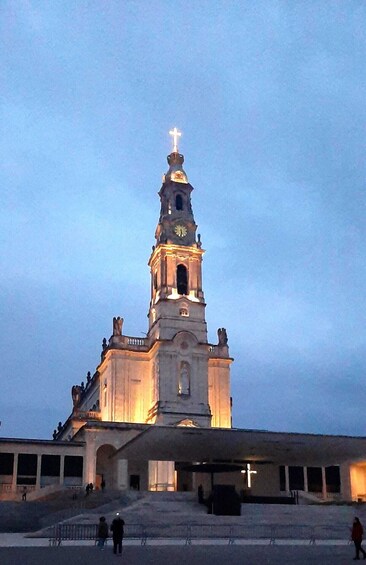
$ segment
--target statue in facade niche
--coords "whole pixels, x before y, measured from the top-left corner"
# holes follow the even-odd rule
[[[113,318],[113,336],[121,336],[122,334],[123,318],[122,318],[118,316]]]
[[[220,328],[217,330],[218,338],[218,345],[221,346],[227,346],[228,342],[228,340],[227,333],[225,328]]]
[[[73,403],[74,408],[76,408],[80,402],[81,398],[81,394],[82,390],[80,386],[78,385],[74,385],[71,391]]]
[[[186,363],[182,363],[180,374],[179,385],[179,394],[185,395],[189,395],[190,393],[190,376],[189,365]]]

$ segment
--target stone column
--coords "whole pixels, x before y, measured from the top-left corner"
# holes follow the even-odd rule
[[[325,501],[327,498],[327,491],[326,480],[326,476],[325,467],[321,467],[322,475],[322,496]]]
[[[285,473],[285,488],[286,492],[290,492],[290,488],[289,473],[289,468],[287,465],[284,467]]]
[[[304,481],[304,492],[308,492],[308,480],[307,471],[307,467],[303,467]]]
[[[65,456],[66,455],[62,454],[60,456],[60,468],[59,483],[62,487],[64,483],[64,470],[65,460]]]
[[[35,489],[37,490],[41,488],[41,459],[42,455],[38,453],[37,458],[37,463],[36,476],[36,480]]]
[[[342,500],[347,501],[352,501],[351,476],[351,464],[347,462],[340,465],[341,492],[341,496]]]
[[[17,492],[17,482],[18,462],[18,453],[14,453],[13,471],[12,482],[12,492],[15,496]]]
[[[129,488],[128,479],[128,460],[124,459],[119,459],[117,462],[117,488],[120,490],[126,490]]]
[[[95,438],[88,434],[85,454],[84,461],[84,484],[93,483],[95,486],[96,476],[96,455]]]

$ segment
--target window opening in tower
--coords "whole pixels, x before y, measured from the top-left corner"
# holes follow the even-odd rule
[[[179,194],[177,194],[176,197],[176,210],[180,211],[183,210],[183,200],[181,195]]]
[[[183,295],[188,295],[188,277],[187,268],[183,265],[181,264],[177,266],[177,288],[178,294]]]

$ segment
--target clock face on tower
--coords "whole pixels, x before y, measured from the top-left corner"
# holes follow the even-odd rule
[[[187,234],[187,228],[185,225],[181,224],[177,224],[174,228],[174,231],[177,236],[182,238],[186,236]]]

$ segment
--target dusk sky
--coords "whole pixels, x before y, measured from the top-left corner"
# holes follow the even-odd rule
[[[235,427],[300,432],[365,435],[366,402],[366,5],[365,1],[247,1],[213,0],[5,1],[0,3],[1,81],[0,357],[1,361],[0,430],[1,437],[50,438],[59,420],[64,422],[72,410],[71,386],[80,383],[99,364],[102,339],[112,334],[112,316],[123,316],[126,335],[144,337],[150,294],[149,257],[160,208],[158,193],[171,145],[168,130],[175,126],[183,132],[178,150],[185,155],[185,170],[193,187],[192,204],[204,248],[203,280],[210,343],[217,343],[217,327],[227,328],[232,364],[233,423]]]

